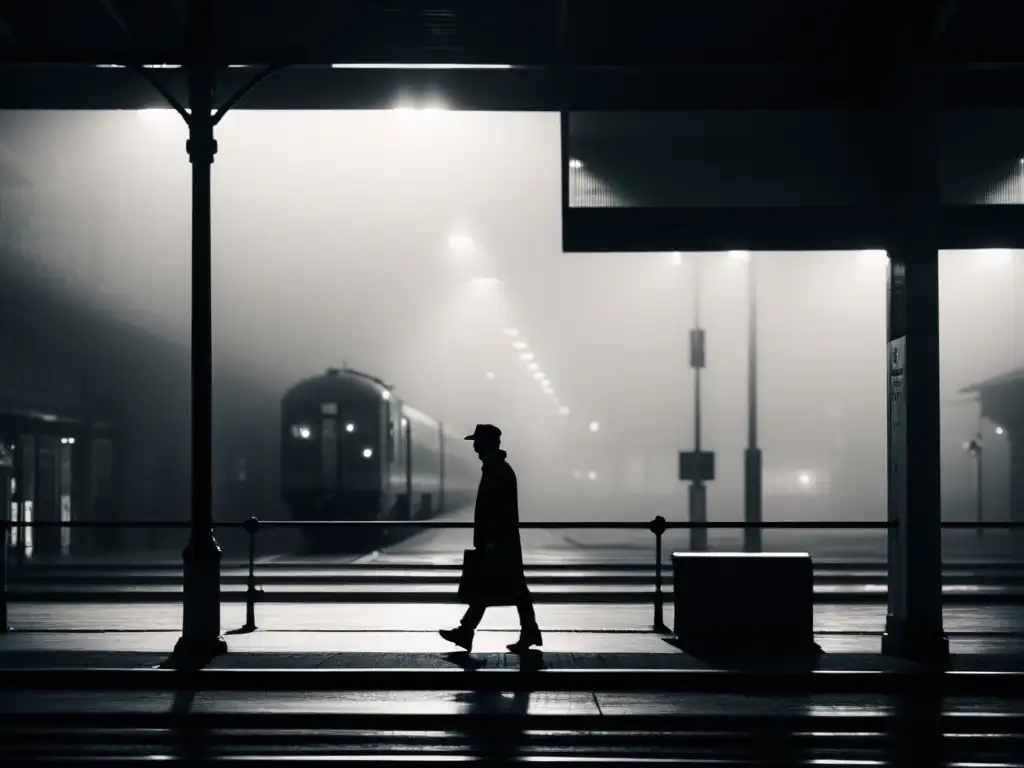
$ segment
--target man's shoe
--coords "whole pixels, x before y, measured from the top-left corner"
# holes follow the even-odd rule
[[[469,653],[472,649],[474,631],[460,626],[454,629],[445,629],[439,630],[440,637],[462,648]]]
[[[531,629],[525,629],[521,630],[520,637],[518,641],[507,646],[509,650],[514,653],[521,653],[529,650],[531,646],[540,646],[543,644],[542,635],[538,627]]]

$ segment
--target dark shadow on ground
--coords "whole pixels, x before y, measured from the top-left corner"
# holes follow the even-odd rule
[[[791,652],[768,648],[756,654],[752,651],[742,652],[721,652],[697,650],[685,648],[675,637],[663,637],[663,641],[692,658],[703,668],[708,668],[752,672],[808,672],[820,669],[820,661],[825,652],[815,643],[812,649],[802,652]]]

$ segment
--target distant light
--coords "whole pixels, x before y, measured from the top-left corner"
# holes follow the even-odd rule
[[[598,474],[596,471],[592,470],[587,473],[588,480],[595,481],[598,479]]]
[[[176,115],[175,111],[169,108],[143,108],[136,111],[141,119],[149,121],[165,120],[170,117]]]
[[[179,64],[172,64],[163,63],[159,64],[144,64],[142,68],[151,69],[181,69],[183,65]]]
[[[550,382],[548,378],[544,377],[538,380],[543,389],[543,387],[550,387]]]
[[[732,258],[745,261],[750,259],[750,252],[746,250],[729,250],[728,255]]]
[[[391,398],[391,393],[387,390],[383,390],[382,393],[382,399],[388,402]]]
[[[543,386],[542,389],[543,394],[548,395],[554,395],[554,391],[551,387],[547,386]]]
[[[505,335],[507,335],[511,337],[515,337],[519,335],[519,331],[514,328],[508,328],[504,330]]]
[[[74,437],[68,437],[66,442],[70,445],[74,445],[76,441]],[[998,433],[1001,434],[1001,432]]]
[[[576,469],[578,470],[574,470],[572,474],[574,479],[581,479],[583,476],[583,472],[584,471]]]
[[[495,378],[495,374],[490,371],[485,372],[485,377],[490,380],[492,380]]]
[[[583,168],[583,163],[579,159],[573,158],[569,162],[569,168],[577,170]]]
[[[595,432],[599,431],[600,427],[600,423],[597,421],[591,421],[589,425],[590,432]]]
[[[291,428],[291,432],[292,436],[298,439],[306,440],[310,439],[312,432],[311,428],[308,425],[293,425]]]
[[[888,253],[884,250],[872,249],[862,250],[862,260],[866,265],[873,266],[882,266],[888,262]]]
[[[681,252],[677,251],[673,251],[671,254],[671,262],[674,266],[678,266],[682,264],[683,260]]]
[[[345,431],[349,433],[351,433],[355,431],[355,424],[351,422],[349,422],[345,424]]]
[[[64,437],[59,441],[63,444],[67,444],[68,440],[68,438]]]
[[[365,447],[362,452],[363,457],[368,459],[372,457],[374,451],[369,447]]]
[[[799,484],[805,487],[810,486],[812,482],[812,476],[808,473],[800,473],[798,477]]]
[[[407,418],[403,417],[401,419],[401,426],[405,428],[408,424],[408,422]]]
[[[535,362],[533,362],[528,365],[528,369],[532,371],[535,371],[539,369],[539,363]]]
[[[529,361],[534,359],[534,354],[532,353],[524,353],[520,354],[520,359],[525,361]]]
[[[448,241],[449,247],[454,250],[463,251],[471,249],[474,244],[472,238],[464,234],[454,234],[449,237]]]
[[[999,248],[994,249],[982,249],[982,255],[986,262],[993,265],[1004,265],[1010,263],[1013,257],[1013,253],[1011,249]]]
[[[568,407],[563,405],[559,407],[558,411],[560,415],[565,416],[569,415],[570,411]]]
[[[523,341],[516,341],[511,345],[516,349],[521,350],[527,348],[527,343]]]
[[[1005,429],[1001,426],[996,426],[994,430],[996,434],[1001,436],[1005,434]]]
[[[536,380],[540,380],[544,378],[543,372],[537,371],[533,373],[533,378]]]
[[[334,63],[330,65],[334,69],[367,70],[508,70],[513,68],[513,64],[487,63],[482,64],[466,63]]]

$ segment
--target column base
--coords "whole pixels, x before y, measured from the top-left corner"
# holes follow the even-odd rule
[[[911,622],[888,615],[886,622],[886,628],[882,638],[882,654],[928,665],[947,667],[949,662],[949,637],[940,629],[924,630],[917,629]]]
[[[196,668],[204,666],[216,656],[228,652],[227,644],[221,633],[221,617],[220,572],[221,550],[210,530],[191,537],[183,553],[183,633],[166,664],[181,668]]]

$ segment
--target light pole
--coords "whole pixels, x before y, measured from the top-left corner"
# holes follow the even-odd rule
[[[976,529],[976,535],[980,538],[983,534],[983,530],[980,525],[983,521],[983,460],[984,448],[980,425],[978,432],[965,446],[965,450],[973,456],[975,460],[976,488],[976,496],[975,500],[976,510],[976,521],[979,525]]]
[[[760,552],[762,548],[762,530],[759,526],[762,521],[762,454],[758,444],[757,359],[757,279],[756,264],[753,254],[747,254],[748,335],[748,443],[744,457],[744,520],[746,524],[744,531],[744,552]]]
[[[711,479],[705,471],[702,448],[702,412],[701,389],[701,370],[705,365],[705,335],[700,323],[700,281],[701,273],[699,257],[695,257],[693,263],[693,273],[694,328],[691,332],[690,364],[694,372],[694,461],[690,472],[686,473],[691,481],[689,488],[689,522],[699,525],[706,523],[706,488],[705,479]],[[690,547],[692,551],[707,551],[707,529],[702,527],[690,528]]]

